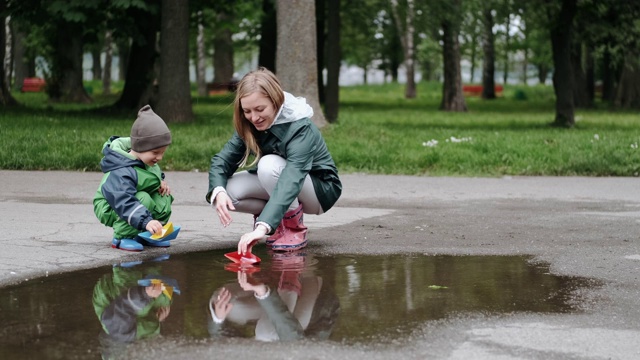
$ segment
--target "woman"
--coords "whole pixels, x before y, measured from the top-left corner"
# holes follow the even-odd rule
[[[205,199],[214,206],[223,226],[227,226],[232,222],[230,210],[254,214],[254,229],[242,236],[238,244],[238,252],[245,255],[257,241],[268,235],[266,244],[276,251],[291,251],[303,248],[307,243],[307,228],[303,222],[303,213],[319,215],[329,210],[336,202],[341,194],[342,188],[336,167],[319,130],[310,119],[314,112],[304,98],[298,98],[283,91],[279,81],[273,73],[262,67],[245,75],[237,85],[233,120],[235,132],[219,153],[212,157],[209,175],[209,188]],[[236,173],[237,168],[250,167],[250,169]]]

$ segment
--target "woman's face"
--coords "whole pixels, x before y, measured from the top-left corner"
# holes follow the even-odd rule
[[[248,120],[253,124],[258,131],[263,131],[268,129],[275,120],[276,110],[273,105],[270,98],[259,92],[255,92],[241,98],[240,101],[242,110],[245,117]]]

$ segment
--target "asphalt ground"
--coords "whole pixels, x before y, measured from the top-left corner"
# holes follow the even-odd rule
[[[257,342],[219,346],[208,344],[165,341],[161,344],[149,342],[136,348],[135,358],[211,357],[215,355],[252,356],[258,351],[261,359],[303,358],[324,359],[387,359],[393,357],[416,359],[640,359],[640,237],[639,233],[640,195],[637,178],[535,177],[474,178],[444,178],[347,174],[341,176],[344,187],[343,195],[335,207],[322,216],[305,216],[311,239],[328,254],[392,254],[405,253],[469,255],[532,255],[535,260],[548,263],[552,274],[594,279],[603,285],[585,290],[583,311],[578,314],[514,314],[498,317],[473,314],[428,324],[411,339],[396,347],[357,347],[304,342],[283,344]],[[251,216],[237,214],[232,225],[225,229],[218,223],[214,211],[204,200],[207,184],[207,173],[173,172],[166,175],[175,198],[172,221],[183,227],[179,237],[169,249],[147,249],[139,253],[129,253],[110,248],[111,230],[101,225],[94,216],[91,201],[101,177],[100,173],[19,171],[0,171],[0,224],[3,235],[0,239],[0,285],[10,285],[49,274],[149,258],[165,253],[171,254],[234,247],[241,234],[250,228]]]

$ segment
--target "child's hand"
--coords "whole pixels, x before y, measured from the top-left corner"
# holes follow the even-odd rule
[[[169,316],[170,311],[170,307],[166,306],[162,307],[161,307],[156,311],[156,315],[159,321],[162,322]]]
[[[161,183],[159,190],[160,195],[165,196],[170,195],[171,193],[170,188],[166,181],[162,180]]]
[[[162,284],[158,283],[156,283],[146,287],[145,286],[145,290],[148,296],[152,298],[156,298],[162,294]]]
[[[163,226],[162,225],[158,220],[152,220],[147,224],[146,229],[147,230],[152,234],[161,234]]]

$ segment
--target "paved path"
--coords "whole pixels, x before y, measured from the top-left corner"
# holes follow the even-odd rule
[[[64,172],[0,171],[0,227],[2,231],[0,259],[0,285],[52,273],[102,265],[139,257],[149,257],[161,250],[176,253],[234,246],[240,235],[246,231],[251,221],[249,215],[237,214],[230,228],[223,229],[216,220],[214,212],[204,201],[207,184],[207,173],[183,172],[168,173],[167,178],[175,196],[173,221],[183,227],[178,241],[169,249],[154,249],[135,254],[110,249],[111,230],[101,225],[93,214],[91,201],[101,177],[101,173]],[[640,203],[637,178],[564,178],[542,177],[492,178],[443,178],[392,176],[378,176],[351,174],[342,176],[345,192],[335,208],[321,216],[307,216],[306,220],[311,230],[336,227],[364,219],[389,215],[398,209],[440,203],[507,200],[526,201],[546,200],[583,202],[614,201]],[[630,206],[624,216],[640,218],[640,208]]]

